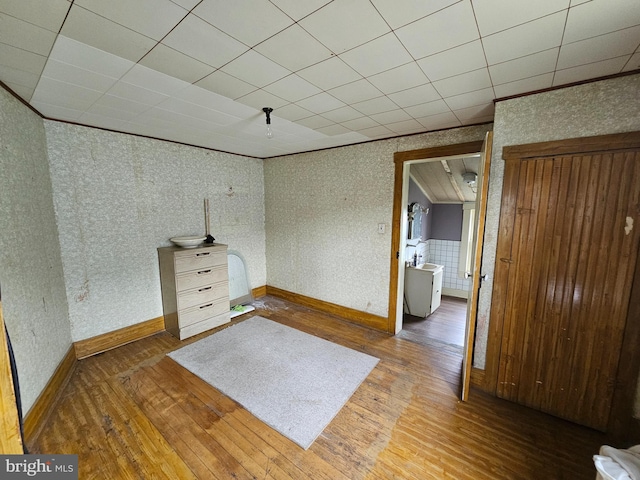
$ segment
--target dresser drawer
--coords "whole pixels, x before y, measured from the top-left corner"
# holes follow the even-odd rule
[[[208,318],[220,315],[225,313],[229,313],[230,308],[229,303],[226,299],[220,299],[201,305],[189,308],[179,313],[179,320],[180,328],[188,327],[189,325],[206,320]]]
[[[180,312],[185,309],[195,306],[213,302],[218,299],[226,298],[228,303],[228,282],[225,281],[204,286],[199,288],[181,292],[177,296],[177,303],[178,311]]]
[[[179,292],[209,285],[219,282],[227,281],[228,277],[227,268],[224,266],[211,266],[196,270],[176,275],[177,292]]]
[[[180,273],[195,270],[202,270],[211,267],[222,265],[226,265],[227,257],[226,259],[227,251],[212,251],[204,249],[198,249],[192,252],[179,252],[175,257],[175,272]]]
[[[190,325],[185,328],[181,328],[179,334],[180,340],[196,335],[205,331],[211,329],[229,322],[230,320],[229,312],[227,312]]]

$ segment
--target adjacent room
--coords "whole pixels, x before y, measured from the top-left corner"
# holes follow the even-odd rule
[[[489,1],[289,0],[110,0],[7,0],[0,2],[0,315],[7,334],[0,343],[2,429],[0,454],[78,455],[78,478],[505,479],[594,478],[617,469],[631,479],[640,439],[640,14],[636,0]]]

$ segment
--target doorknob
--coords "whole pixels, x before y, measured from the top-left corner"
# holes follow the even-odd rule
[[[480,280],[481,282],[486,281],[487,281],[489,277],[488,274],[485,274],[480,276]]]

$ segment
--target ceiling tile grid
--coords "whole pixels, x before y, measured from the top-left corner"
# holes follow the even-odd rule
[[[0,0],[0,81],[47,117],[262,158],[427,131],[492,121],[496,99],[640,69],[640,6],[637,0],[435,0],[424,2],[412,0],[253,0],[141,0],[134,2],[123,0]],[[267,139],[263,107],[271,107],[272,139]]]

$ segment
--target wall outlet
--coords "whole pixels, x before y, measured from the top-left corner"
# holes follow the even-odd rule
[[[386,224],[382,223],[379,223],[378,226],[378,233],[380,234],[384,234],[386,230]]]

